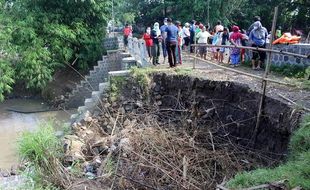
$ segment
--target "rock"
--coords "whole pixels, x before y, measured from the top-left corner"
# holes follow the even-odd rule
[[[137,107],[143,107],[143,102],[139,101],[137,101],[136,104]]]
[[[132,111],[133,109],[133,105],[131,104],[126,104],[124,107],[124,108],[128,113],[128,111]]]
[[[84,175],[89,179],[94,179],[96,176],[94,173],[88,172]]]
[[[91,122],[93,120],[91,116],[91,113],[87,110],[84,117],[84,121],[89,122]]]
[[[155,100],[159,100],[163,97],[160,95],[156,95],[155,98]]]
[[[132,148],[130,145],[130,139],[128,138],[124,138],[122,139],[121,139],[119,143],[119,147],[124,151],[127,152],[133,149]]]
[[[55,134],[55,136],[58,138],[60,138],[64,136],[64,131],[58,130],[60,131],[56,131]]]
[[[162,101],[158,101],[157,100],[156,105],[161,106],[162,105]]]

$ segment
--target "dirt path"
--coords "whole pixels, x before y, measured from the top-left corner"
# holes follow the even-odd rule
[[[222,81],[229,81],[236,82],[248,85],[251,89],[255,91],[262,92],[262,84],[261,80],[248,76],[240,74],[235,72],[229,71],[207,63],[208,62],[215,63],[210,60],[209,56],[207,62],[198,60],[195,68],[191,73],[191,75],[211,80]],[[310,110],[310,90],[300,88],[292,86],[287,86],[275,83],[268,82],[267,89],[267,95],[283,102],[291,104],[297,108],[302,106]],[[181,68],[188,69],[193,68],[194,59],[188,56],[188,53],[183,56],[183,64],[178,66],[177,68]],[[255,75],[262,77],[264,73],[264,70],[255,71],[248,67],[244,66],[236,67],[234,69]],[[274,74],[269,74],[268,78],[287,83],[291,82],[284,77]],[[164,64],[157,67],[161,68],[167,68],[168,64],[166,60],[165,66]],[[298,105],[295,105],[284,98],[290,99]],[[220,65],[229,68],[229,64],[222,64]],[[161,63],[163,62],[163,58],[161,58]]]

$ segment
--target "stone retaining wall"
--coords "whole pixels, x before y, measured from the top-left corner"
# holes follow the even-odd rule
[[[99,84],[102,83],[107,82],[108,78],[108,72],[113,71],[117,71],[122,69],[122,59],[129,56],[129,54],[123,53],[119,50],[111,50],[107,52],[107,56],[103,56],[103,59],[100,61],[98,61],[98,65],[94,66],[93,70],[90,71],[89,75],[85,76],[85,80],[81,81],[72,92],[69,96],[69,98],[67,102],[66,103],[66,107],[71,108],[76,108],[81,105],[84,104],[84,100],[91,97],[93,91],[98,91],[99,89]]]
[[[277,54],[273,53],[271,62],[273,65],[280,66],[288,64],[292,65],[296,65],[306,67],[310,66],[310,59],[306,59],[294,57],[292,56]],[[278,45],[274,45],[272,49],[282,51],[289,52],[304,55],[310,55],[310,44],[296,44],[286,45],[280,44]],[[247,51],[246,54],[246,58],[247,60],[251,60],[252,55],[252,51]],[[268,57],[268,52],[267,55]]]

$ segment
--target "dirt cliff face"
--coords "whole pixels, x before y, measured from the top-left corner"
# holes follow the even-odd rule
[[[278,100],[268,97],[265,99],[262,119],[258,131],[257,136],[252,136],[256,125],[257,116],[261,94],[252,90],[246,85],[239,83],[232,82],[214,81],[189,77],[187,76],[159,74],[153,75],[153,82],[151,92],[151,101],[155,103],[160,103],[160,107],[164,108],[179,109],[189,109],[193,110],[192,119],[196,122],[197,127],[212,126],[218,126],[215,135],[226,136],[233,142],[246,147],[255,149],[259,151],[267,153],[272,157],[283,157],[287,152],[290,135],[297,128],[301,113],[292,107]]]

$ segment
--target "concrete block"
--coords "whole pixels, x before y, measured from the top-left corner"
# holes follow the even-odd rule
[[[96,102],[100,99],[101,95],[102,92],[98,91],[93,91],[92,94],[92,99],[95,103]]]
[[[78,114],[72,114],[70,117],[71,120],[75,120],[78,116]]]
[[[105,83],[100,83],[99,86],[99,91],[102,92],[106,91],[109,87],[109,83],[107,82],[103,82]]]
[[[87,107],[85,106],[82,106],[78,107],[78,113],[81,114],[86,112],[87,111]]]
[[[124,70],[120,71],[111,71],[108,73],[110,77],[117,76],[129,76],[130,72],[129,70]]]
[[[91,108],[94,107],[95,103],[93,99],[91,98],[87,98],[86,100],[85,98],[84,105],[89,109]]]

